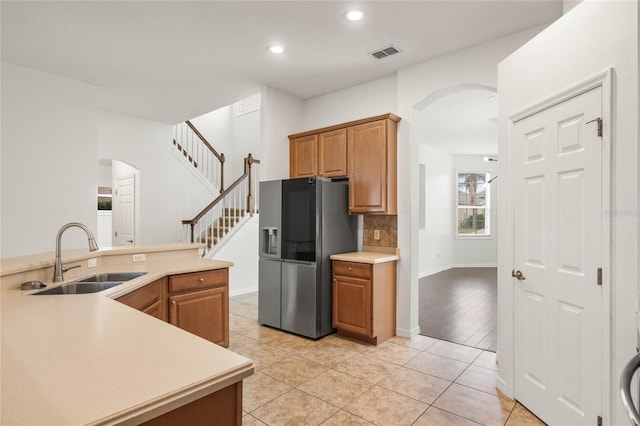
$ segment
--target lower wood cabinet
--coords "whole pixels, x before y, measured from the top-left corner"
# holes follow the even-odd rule
[[[396,321],[396,261],[373,264],[339,261],[333,260],[333,308],[332,313],[333,325],[340,335],[375,345],[382,343],[395,335]]]
[[[229,347],[229,313],[228,290],[228,269],[217,270],[175,275],[169,277],[169,322],[185,330],[224,347]]]
[[[174,275],[153,282],[117,299],[118,301],[176,326],[224,347],[229,347],[229,301],[228,268],[214,270]]]
[[[167,278],[162,278],[140,288],[117,299],[119,302],[148,314],[164,321],[167,321],[166,301],[166,288]]]
[[[169,296],[169,322],[178,327],[224,347],[228,347],[228,302],[228,294],[226,286],[210,289],[194,291]]]

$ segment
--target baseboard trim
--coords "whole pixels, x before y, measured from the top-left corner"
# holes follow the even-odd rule
[[[415,336],[419,335],[420,331],[420,328],[421,327],[417,326],[410,330],[402,328],[396,328],[396,335],[400,337],[409,338],[415,337]]]
[[[497,267],[497,263],[489,263],[485,264],[468,264],[452,265],[451,269],[452,268],[487,268],[491,267],[493,268]]]
[[[442,272],[443,272],[452,268],[454,266],[450,265],[448,265],[440,268],[438,268],[419,274],[419,279]]]
[[[258,287],[256,286],[254,287],[237,289],[235,290],[230,289],[229,293],[229,297],[240,296],[246,294],[257,292],[258,292]]]

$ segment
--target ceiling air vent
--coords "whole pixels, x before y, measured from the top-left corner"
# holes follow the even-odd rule
[[[393,45],[388,47],[380,49],[370,53],[373,57],[377,59],[381,59],[401,52],[401,50]]]

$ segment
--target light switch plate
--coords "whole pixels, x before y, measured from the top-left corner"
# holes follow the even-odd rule
[[[144,262],[146,259],[146,255],[144,254],[134,254],[132,257],[132,261],[135,262]]]

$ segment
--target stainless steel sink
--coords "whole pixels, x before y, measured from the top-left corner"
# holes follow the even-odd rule
[[[147,273],[144,272],[119,272],[117,273],[104,273],[92,275],[72,282],[33,293],[31,295],[48,295],[71,294],[83,294],[99,292],[113,287],[125,282],[139,277]]]
[[[107,281],[102,282],[86,282],[82,283],[78,282],[74,282],[43,290],[32,294],[35,295],[46,295],[69,294],[81,294],[94,293],[108,289],[121,284],[121,282]]]
[[[119,282],[123,282],[131,280],[139,277],[145,274],[145,272],[118,272],[114,273],[103,273],[97,274],[80,279],[75,282],[82,283],[92,283],[111,282],[115,281]]]

